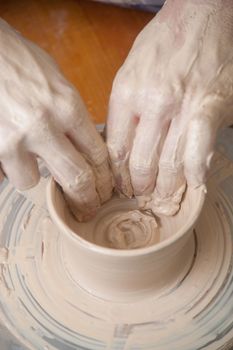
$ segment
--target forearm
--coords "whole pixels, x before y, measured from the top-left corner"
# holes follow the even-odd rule
[[[233,14],[233,1],[231,0],[166,0],[162,9],[159,13],[161,18],[174,17],[178,18],[182,16],[184,12],[189,9],[195,9],[199,12],[212,12],[216,13],[224,11],[224,12],[228,11]]]
[[[214,6],[224,6],[233,7],[233,3],[232,0],[166,0],[164,4],[164,6],[172,6],[181,7],[187,4],[199,5]]]
[[[190,41],[195,34],[194,32],[199,32],[199,34],[206,37],[206,34],[214,31],[216,33],[211,33],[211,37],[220,36],[223,32],[225,40],[228,36],[228,40],[232,40],[233,30],[233,0],[167,0],[161,10],[155,18],[156,22],[161,25],[164,24],[176,37],[179,36],[188,37]]]

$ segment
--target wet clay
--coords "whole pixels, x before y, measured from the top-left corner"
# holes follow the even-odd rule
[[[190,214],[190,209],[194,204],[197,197],[196,193],[201,193],[205,191],[204,186],[197,191],[191,189],[184,197],[184,204],[176,215],[170,216],[162,215],[155,217],[150,210],[142,210],[142,200],[119,198],[116,194],[106,203],[101,207],[94,218],[87,222],[78,222],[65,207],[63,202],[63,211],[64,215],[63,220],[73,232],[87,241],[103,247],[117,249],[123,249],[127,250],[149,247],[157,244],[171,237],[183,226]],[[56,201],[56,207],[62,204],[62,198]]]
[[[138,203],[136,199],[119,198],[116,194],[99,209],[96,216],[91,221],[79,223],[72,215],[63,196],[62,191],[52,179],[47,188],[47,204],[51,217],[60,233],[59,246],[64,265],[69,272],[70,278],[91,294],[107,300],[128,302],[133,299],[140,299],[147,295],[152,295],[157,291],[181,281],[191,266],[194,254],[195,244],[192,233],[193,226],[201,211],[205,195],[205,186],[194,189],[188,187],[183,199],[179,212],[173,216],[167,216],[153,217],[150,211],[140,211]]]
[[[177,236],[178,224],[178,216],[182,215],[179,220],[184,234],[200,213],[195,211],[200,199],[197,192],[186,193],[180,212],[168,220],[174,220],[165,230],[166,221],[157,221],[160,232],[160,240],[165,242],[148,248],[127,250],[105,249],[80,239],[78,230],[75,235],[62,224],[65,220],[66,208],[54,183],[48,189],[48,207],[55,225],[48,216],[43,186],[35,188],[30,196],[17,193],[5,180],[0,189],[0,212],[1,240],[0,258],[1,268],[0,299],[0,319],[17,338],[27,343],[27,349],[42,349],[57,350],[85,348],[90,349],[187,350],[194,349],[231,349],[233,336],[232,319],[233,291],[233,243],[233,156],[230,162],[219,155],[214,161],[214,166],[208,182],[208,193],[203,210],[190,235]],[[228,129],[231,133],[229,140],[232,140],[232,129]],[[170,232],[171,237],[165,235],[165,231]],[[232,145],[227,154],[232,154]],[[136,205],[128,210],[137,210]],[[223,142],[228,142],[225,136]]]
[[[156,244],[160,241],[160,237],[159,226],[155,216],[148,211],[140,211],[135,199],[130,199],[120,198],[115,194],[112,199],[103,205],[99,210],[95,218],[85,223],[77,222],[67,210],[65,220],[73,231],[86,240],[97,245],[104,247],[116,249],[134,249],[146,247]]]
[[[138,210],[134,210],[124,213],[115,214],[111,217],[109,221],[107,220],[102,224],[102,228],[103,236],[108,243],[108,246],[118,249],[130,249],[146,247],[156,243],[159,241],[159,231],[157,223],[154,217],[147,215],[142,212]]]

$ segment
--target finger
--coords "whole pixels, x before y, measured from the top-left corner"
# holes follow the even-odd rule
[[[189,125],[187,136],[187,142],[185,150],[184,160],[184,164],[185,174],[187,181],[188,185],[193,187],[197,187],[205,183],[206,179],[206,172],[210,165],[211,159],[213,155],[217,131],[218,127],[214,122],[207,117],[201,118],[196,118],[191,121]]]
[[[80,154],[71,143],[66,136],[60,133],[58,133],[50,138],[47,138],[47,142],[46,142],[38,148],[38,155],[43,158],[56,181],[60,184],[64,191],[70,207],[75,216],[81,221],[87,220],[91,216],[95,215],[99,202],[95,187],[95,179],[91,168]]]
[[[72,126],[68,131],[68,135],[70,139],[75,146],[83,155],[91,166],[95,176],[96,182],[96,188],[100,198],[101,202],[104,202],[111,198],[113,186],[112,182],[112,178],[109,165],[107,147],[100,135],[97,131],[94,124],[91,120],[84,105],[79,115],[73,117],[73,121]]]
[[[155,191],[153,195],[152,209],[155,214],[174,215],[179,209],[180,204],[186,185],[183,168],[183,160],[186,136],[186,123],[185,116],[179,115],[173,119],[171,123],[164,143],[159,162],[159,169]]]
[[[155,184],[159,156],[159,152],[162,143],[167,132],[169,121],[162,115],[157,117],[155,113],[152,116],[144,114],[141,118],[137,129],[130,157],[130,172],[132,187],[133,185],[134,194],[138,196],[151,194],[153,192]]]
[[[26,190],[30,188],[35,186],[39,181],[40,177],[37,161],[35,155],[32,154],[21,149],[17,149],[14,154],[9,157],[2,157],[2,168],[4,172],[7,176],[9,180],[17,189],[22,190]]]
[[[131,184],[129,166],[129,159],[130,153],[132,146],[136,128],[138,123],[138,118],[134,116],[132,108],[127,104],[121,104],[115,101],[111,101],[110,106],[107,127],[107,145],[110,157],[112,170],[115,178],[116,184],[117,189],[127,197],[133,197],[133,190]]]

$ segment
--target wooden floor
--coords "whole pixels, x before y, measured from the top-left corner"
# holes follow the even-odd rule
[[[8,22],[28,38],[35,42],[51,54],[57,61],[65,75],[79,90],[96,122],[103,122],[107,114],[107,107],[112,81],[116,72],[123,62],[136,36],[145,25],[154,15],[149,13],[120,8],[84,0],[8,0],[0,3],[0,16]]]

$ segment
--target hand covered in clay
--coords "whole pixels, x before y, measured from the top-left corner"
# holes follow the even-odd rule
[[[37,161],[37,157],[42,158],[56,180],[62,187],[70,203],[75,209],[79,218],[83,219],[94,214],[100,203],[106,201],[111,196],[112,186],[110,173],[107,158],[107,150],[105,145],[90,119],[85,106],[77,91],[62,75],[52,58],[41,49],[24,38],[10,27],[6,22],[0,20],[0,58],[1,62],[0,81],[0,147],[1,179],[5,174],[16,188],[24,190],[36,185],[40,177]]]
[[[113,169],[118,189],[127,196],[141,196],[141,204],[145,209],[150,208],[157,214],[173,215],[177,212],[186,185],[197,187],[205,183],[206,175],[214,149],[216,135],[219,128],[232,122],[233,112],[233,0],[167,0],[163,8],[138,36],[125,62],[116,76],[111,93],[107,133],[107,141]]]

